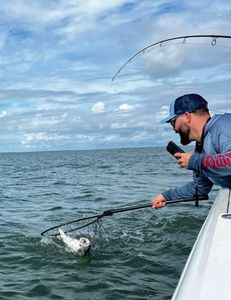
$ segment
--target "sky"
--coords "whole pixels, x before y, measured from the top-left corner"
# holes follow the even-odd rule
[[[171,100],[187,93],[198,93],[208,100],[212,113],[221,112],[231,112],[231,39],[217,39],[215,47],[211,45],[212,39],[190,39],[168,42],[152,48],[138,56],[127,65],[112,82],[112,78],[121,66],[138,51],[149,45],[161,40],[178,36],[201,34],[210,34],[231,35],[231,2],[227,0],[212,1],[208,0],[193,1],[181,0],[64,0],[16,0],[6,1],[0,0],[0,152],[13,152],[99,149],[132,147],[146,147],[165,146],[170,139],[179,142],[179,138],[168,124],[160,124],[160,120],[167,115],[168,106]]]

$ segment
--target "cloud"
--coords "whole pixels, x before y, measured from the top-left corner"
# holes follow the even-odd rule
[[[155,1],[105,0],[61,0],[53,1],[39,0],[32,4],[24,0],[13,0],[1,3],[0,64],[0,126],[1,140],[0,151],[19,151],[55,149],[88,149],[110,147],[164,145],[173,134],[172,130],[166,125],[160,125],[159,121],[167,114],[170,100],[188,92],[196,92],[204,96],[213,110],[231,111],[230,94],[231,40],[218,39],[215,47],[211,46],[209,39],[201,39],[172,42],[153,48],[137,57],[126,66],[112,84],[111,80],[113,75],[125,61],[142,48],[153,43],[166,38],[188,34],[229,34],[231,4],[224,0],[215,2],[198,0],[192,1],[159,0]]]
[[[163,119],[169,115],[169,107],[164,105],[164,107],[163,105],[155,116],[155,121],[159,124],[162,119]]]
[[[8,113],[4,110],[5,111],[1,111],[0,114],[0,118],[2,118],[6,116],[7,114]]]
[[[123,103],[125,104],[122,104],[119,106],[119,110],[126,110],[124,111],[129,110],[133,110],[134,108],[134,106],[132,105],[130,105],[126,103]]]
[[[110,125],[111,129],[121,129],[128,128],[128,123],[124,122],[126,123],[113,123]]]
[[[57,134],[54,135],[50,135],[44,132],[40,132],[35,134],[33,133],[29,134],[25,134],[23,135],[22,144],[24,144],[28,145],[32,143],[32,142],[43,141],[55,141],[69,138],[66,136],[61,136]]]
[[[103,113],[104,111],[104,103],[101,101],[100,101],[96,103],[92,106],[91,111],[93,113],[97,113],[95,114],[99,113]]]

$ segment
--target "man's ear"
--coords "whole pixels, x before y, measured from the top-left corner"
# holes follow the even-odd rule
[[[187,112],[185,114],[186,118],[186,122],[189,123],[191,122],[191,113]]]

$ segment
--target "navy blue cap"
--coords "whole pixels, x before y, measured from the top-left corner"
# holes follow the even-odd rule
[[[186,112],[193,112],[199,109],[208,109],[208,104],[206,100],[201,96],[197,94],[186,94],[176,99],[171,101],[169,111],[169,116],[160,121],[160,123],[168,123],[174,118]]]

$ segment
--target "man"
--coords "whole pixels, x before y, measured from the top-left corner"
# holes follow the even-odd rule
[[[165,206],[166,201],[179,198],[192,197],[196,195],[204,195],[209,193],[214,184],[226,188],[231,188],[231,114],[224,114],[216,115],[211,118],[208,108],[208,103],[204,98],[197,94],[188,94],[180,97],[170,103],[169,116],[161,121],[161,123],[170,123],[174,131],[179,134],[183,145],[187,145],[192,141],[196,142],[195,153],[177,153],[174,155],[177,159],[177,163],[182,167],[193,171],[193,180],[187,184],[183,186],[173,188],[158,195],[152,199],[152,204],[153,208],[161,208]]]

